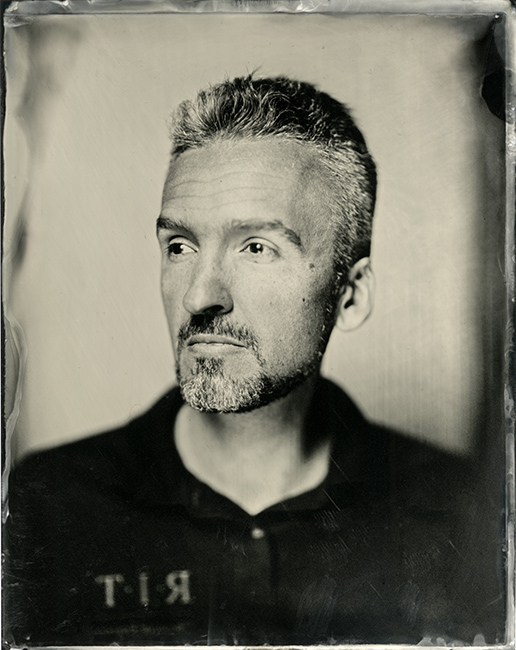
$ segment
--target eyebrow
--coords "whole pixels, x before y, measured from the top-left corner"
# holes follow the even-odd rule
[[[228,230],[238,230],[242,231],[265,230],[280,232],[295,246],[302,252],[304,247],[298,234],[293,230],[287,227],[279,220],[266,221],[260,220],[248,220],[244,221],[238,220],[233,220],[228,227]],[[166,217],[160,215],[157,220],[156,227],[158,231],[163,229],[172,230],[177,230],[189,233],[191,232],[190,228],[184,222]]]
[[[302,251],[303,247],[301,240],[298,234],[291,229],[286,227],[281,221],[277,220],[270,221],[254,220],[249,220],[243,221],[237,220],[233,220],[230,225],[230,229],[237,229],[242,231],[261,230],[277,231],[281,233],[293,244]]]
[[[191,232],[189,227],[183,221],[179,220],[174,220],[164,216],[160,215],[157,219],[156,224],[156,229],[158,233],[161,230],[177,230],[189,233]]]

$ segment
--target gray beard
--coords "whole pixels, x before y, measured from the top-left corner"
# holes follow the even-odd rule
[[[176,368],[176,373],[183,399],[192,407],[203,412],[240,413],[254,410],[285,396],[301,385],[310,377],[318,374],[324,352],[333,326],[339,286],[336,281],[329,291],[324,322],[321,327],[319,349],[314,352],[313,357],[287,375],[275,375],[268,372],[255,335],[249,328],[234,325],[223,316],[195,315],[179,329]],[[185,344],[189,337],[199,333],[226,335],[231,336],[243,342],[249,350],[253,352],[258,362],[258,372],[245,378],[235,378],[227,374],[223,359],[201,357],[197,359],[195,365],[186,378],[182,376],[180,368],[180,357]]]
[[[271,376],[262,370],[251,376],[244,379],[237,379],[227,375],[224,368],[224,361],[220,359],[208,358],[199,358],[192,373],[187,380],[182,377],[178,365],[177,374],[182,395],[185,402],[193,408],[205,412],[234,413],[242,413],[264,406],[277,399],[284,397],[318,371],[322,356],[322,352],[313,362],[287,376]]]

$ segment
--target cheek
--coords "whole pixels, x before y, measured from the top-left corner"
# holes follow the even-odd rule
[[[282,285],[282,292],[269,293],[267,301],[256,300],[255,305],[255,313],[259,323],[274,334],[273,340],[275,345],[284,348],[291,348],[291,352],[297,353],[301,356],[314,347],[319,348],[321,339],[326,331],[332,326],[331,307],[331,291],[329,287],[316,286],[312,283],[306,283],[302,285],[292,283]],[[259,305],[267,305],[268,318]]]
[[[190,281],[191,272],[187,264],[177,264],[163,263],[161,273],[161,292],[164,304],[175,307],[182,306],[185,293],[188,289]]]
[[[332,282],[328,282],[327,277],[315,283],[311,283],[302,294],[300,298],[300,307],[298,311],[299,328],[304,334],[307,340],[319,342],[333,326],[333,301]]]
[[[183,298],[183,294],[181,291],[181,284],[178,282],[172,282],[165,277],[162,277],[161,286],[161,294],[165,313],[171,334],[174,335],[175,331],[184,319]]]

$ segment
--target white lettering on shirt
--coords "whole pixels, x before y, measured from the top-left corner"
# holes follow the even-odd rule
[[[189,585],[190,571],[185,570],[181,571],[173,571],[166,576],[166,583],[170,590],[170,594],[166,597],[166,604],[172,604],[179,600],[183,603],[186,604],[190,603],[191,598]]]
[[[168,573],[161,581],[151,581],[149,574],[145,571],[140,571],[133,580],[119,573],[99,575],[94,579],[98,585],[103,586],[103,605],[111,609],[117,607],[117,594],[120,593],[115,585],[125,583],[123,591],[127,594],[135,593],[141,606],[148,607],[151,603],[151,593],[158,592],[167,593],[162,602],[168,605],[174,604],[185,605],[191,603],[190,580],[191,571],[187,570],[179,570]]]
[[[101,575],[96,577],[95,580],[98,584],[104,584],[105,606],[111,608],[115,606],[115,584],[124,582],[124,577],[120,574],[110,574],[108,575]]]
[[[148,578],[148,574],[144,572],[141,572],[138,577],[139,582],[139,586],[140,604],[147,606],[149,603]]]

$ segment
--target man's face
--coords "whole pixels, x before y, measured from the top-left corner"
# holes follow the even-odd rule
[[[190,405],[204,411],[241,412],[262,406],[286,394],[317,371],[333,324],[334,287],[332,257],[333,248],[327,189],[312,153],[299,143],[270,140],[219,142],[183,153],[173,164],[165,185],[158,235],[162,252],[162,294],[176,358],[178,379],[185,399]]]

